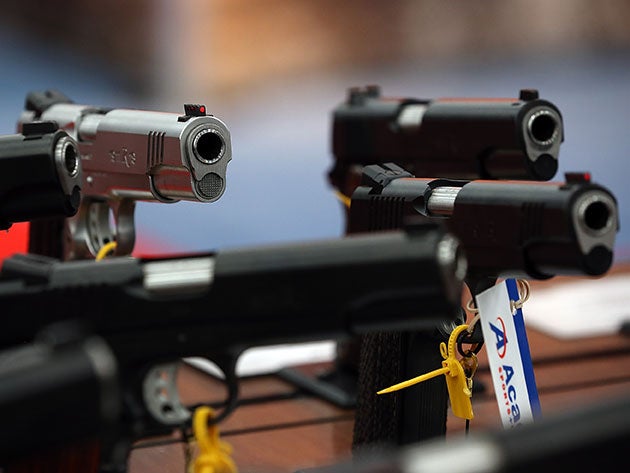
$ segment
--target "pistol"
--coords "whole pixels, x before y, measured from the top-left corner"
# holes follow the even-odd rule
[[[456,239],[437,224],[422,224],[403,230],[317,241],[228,250],[220,252],[155,258],[111,257],[99,261],[85,260],[63,261],[35,254],[16,255],[5,260],[0,275],[0,301],[6,314],[22,314],[0,332],[0,348],[8,350],[18,345],[33,343],[42,330],[60,324],[76,324],[85,333],[100,337],[111,349],[116,359],[123,400],[121,420],[106,444],[171,433],[190,422],[190,410],[180,402],[175,382],[178,359],[197,355],[214,361],[225,373],[228,396],[216,421],[225,417],[236,405],[239,390],[234,367],[241,352],[247,347],[347,337],[377,330],[418,330],[457,318],[466,263]],[[64,424],[47,428],[66,428]],[[2,427],[15,430],[13,424]]]
[[[615,238],[619,228],[619,218],[616,198],[609,189],[591,181],[590,173],[566,173],[564,182],[475,180],[471,181],[424,178],[416,178],[395,163],[364,167],[364,185],[359,186],[353,194],[349,217],[349,233],[399,228],[406,219],[414,217],[443,220],[447,227],[461,242],[468,259],[468,281],[472,283],[473,278],[491,278],[493,284],[497,278],[508,277],[545,280],[557,275],[578,275],[599,276],[608,272],[613,260]],[[475,295],[478,289],[474,286],[469,288]]]
[[[183,114],[129,109],[111,109],[77,104],[58,91],[48,90],[32,92],[26,96],[25,109],[18,120],[18,130],[31,121],[38,120],[54,121],[77,141],[83,170],[83,197],[76,217],[67,221],[66,235],[70,243],[65,259],[94,258],[105,244],[116,241],[116,255],[127,255],[132,252],[135,241],[134,213],[136,201],[172,203],[182,200],[208,203],[217,201],[224,194],[227,166],[232,156],[230,133],[225,123],[215,116],[207,114],[206,105],[185,104]],[[115,225],[111,229],[110,217]]]
[[[81,201],[82,173],[77,142],[64,131],[59,129],[54,121],[27,123],[20,134],[4,135],[0,137],[0,230],[7,230],[15,223],[58,217],[71,217],[77,213]]]
[[[393,162],[416,175],[461,179],[515,179],[547,181],[557,173],[560,146],[564,139],[564,132],[561,112],[555,104],[539,98],[537,89],[522,89],[517,98],[458,98],[452,97],[429,99],[383,97],[379,85],[349,88],[346,101],[337,106],[332,112],[332,149],[334,163],[328,174],[331,185],[349,197],[360,178],[363,166]]]
[[[613,261],[615,240],[619,227],[618,207],[615,196],[605,187],[592,182],[588,173],[567,173],[563,182],[476,180],[471,181],[413,177],[411,173],[393,163],[365,166],[362,183],[353,193],[348,214],[348,233],[353,234],[399,228],[413,221],[442,221],[450,233],[458,238],[468,261],[465,283],[473,297],[495,284],[499,277],[546,280],[557,275],[601,276],[608,271]],[[357,450],[373,448],[379,443],[406,444],[445,434],[447,398],[444,382],[436,381],[408,389],[399,398],[373,399],[378,386],[388,386],[429,370],[440,363],[436,338],[426,333],[413,334],[394,332],[365,334],[360,340],[359,391],[355,422],[354,446]],[[379,346],[391,346],[388,358],[372,356]],[[477,325],[474,334],[476,343],[484,343]]]

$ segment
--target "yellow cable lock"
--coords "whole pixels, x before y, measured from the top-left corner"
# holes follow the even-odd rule
[[[198,455],[195,459],[189,466],[189,473],[238,473],[237,468],[231,456],[232,452],[232,448],[230,444],[220,439],[219,434],[218,426],[215,424],[208,426],[208,420],[214,418],[214,410],[207,406],[201,406],[195,410],[193,420],[193,427],[194,437],[198,446]]]
[[[473,415],[471,399],[472,395],[472,374],[475,374],[473,369],[469,378],[467,377],[464,368],[470,366],[469,360],[464,361],[456,359],[456,351],[457,339],[462,332],[467,329],[468,325],[462,324],[455,328],[449,336],[448,345],[442,341],[440,344],[440,352],[444,360],[441,368],[386,388],[377,392],[377,394],[383,394],[397,391],[443,374],[446,378],[451,408],[455,416],[466,419],[473,419]],[[470,354],[474,359],[474,365],[476,369],[476,355]]]
[[[100,248],[95,258],[96,261],[99,261],[103,259],[108,256],[111,256],[115,251],[117,246],[115,241],[114,241],[107,243]]]

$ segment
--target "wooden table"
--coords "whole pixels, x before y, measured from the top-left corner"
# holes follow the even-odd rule
[[[349,458],[352,440],[353,420],[353,409],[343,409],[305,393],[274,375],[244,378],[240,384],[242,404],[220,427],[222,437],[234,447],[233,457],[241,472],[293,472],[297,470],[327,465]],[[574,340],[560,340],[529,328],[528,335],[543,415],[571,410],[630,393],[630,336],[619,334]],[[135,446],[129,464],[129,473],[147,473],[184,471],[184,449],[182,443],[151,444],[152,439]],[[473,396],[474,417],[469,429],[501,429],[501,424],[484,349],[479,355],[480,365],[474,380],[488,389]],[[185,403],[216,401],[224,392],[220,382],[190,366],[185,366],[180,375],[180,393]],[[464,420],[448,415],[447,436],[463,436],[465,427]],[[325,363],[306,366],[300,368],[315,374],[330,367]],[[611,272],[630,271],[630,265],[614,267]],[[553,284],[565,282],[568,278],[555,278]]]

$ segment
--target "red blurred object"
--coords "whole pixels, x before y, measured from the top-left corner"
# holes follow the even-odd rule
[[[29,222],[24,222],[13,224],[9,230],[2,232],[0,240],[0,261],[5,260],[3,259],[17,253],[24,253],[28,252],[28,244]]]
[[[20,222],[12,225],[10,229],[0,233],[0,263],[5,259],[17,253],[28,253],[29,222]],[[172,251],[171,245],[162,241],[154,239],[138,239],[133,252],[133,256],[144,257],[157,256],[167,254]]]

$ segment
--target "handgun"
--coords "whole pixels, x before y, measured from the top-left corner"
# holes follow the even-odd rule
[[[516,278],[546,280],[557,275],[577,275],[600,276],[607,272],[613,261],[615,240],[619,227],[618,207],[615,196],[605,187],[592,182],[589,173],[567,173],[563,182],[479,180],[470,181],[428,178],[417,178],[394,163],[365,166],[362,183],[353,193],[348,214],[348,233],[354,234],[398,228],[413,221],[442,221],[448,230],[459,239],[468,261],[465,283],[473,297],[495,284],[498,278]],[[445,433],[447,398],[445,389],[437,379],[404,391],[401,396],[375,399],[375,392],[382,386],[388,386],[427,371],[427,366],[439,366],[439,353],[434,347],[438,343],[425,334],[389,333],[365,334],[361,339],[357,408],[356,412],[354,446],[356,451],[372,448],[379,443],[405,444]],[[388,357],[377,358],[372,355],[378,346],[390,346]]]
[[[99,261],[87,260],[64,261],[33,254],[16,255],[5,260],[0,275],[0,303],[5,314],[22,314],[0,331],[0,349],[33,342],[40,331],[57,323],[75,323],[86,333],[101,337],[115,354],[124,401],[120,426],[112,435],[113,442],[169,433],[190,421],[190,412],[179,400],[175,383],[176,360],[194,355],[212,360],[224,371],[228,396],[217,422],[235,407],[239,389],[235,372],[236,359],[244,349],[253,346],[341,338],[377,330],[417,330],[457,318],[466,263],[458,241],[436,224],[420,224],[403,230],[316,241],[227,250],[221,252],[149,258],[113,256]]]
[[[379,85],[349,88],[346,100],[334,109],[332,115],[332,152],[335,160],[328,174],[331,185],[349,197],[360,178],[362,166],[393,162],[416,175],[460,179],[498,179],[549,180],[557,173],[558,157],[564,134],[562,115],[558,107],[551,102],[540,98],[537,89],[521,89],[518,97],[466,98],[451,97],[428,99],[383,97]]]
[[[20,134],[0,135],[0,230],[7,230],[15,223],[55,217],[71,217],[77,213],[81,201],[82,173],[77,142],[53,122],[44,121],[25,124]]]
[[[472,278],[487,277],[493,280],[503,277],[531,279],[548,279],[556,275],[577,275],[600,276],[608,271],[613,261],[615,237],[619,229],[618,208],[616,198],[610,190],[591,181],[590,173],[569,172],[565,174],[565,180],[560,182],[481,180],[470,181],[426,178],[416,178],[396,163],[365,166],[363,184],[353,192],[349,216],[349,233],[354,233],[400,227],[406,219],[417,217],[443,220],[449,230],[460,240],[468,259],[468,282],[472,285]],[[473,286],[470,291],[477,293],[477,288]]]
[[[36,120],[54,121],[77,141],[83,170],[83,197],[76,218],[68,219],[65,231],[69,244],[65,251],[64,259],[94,258],[105,244],[116,241],[115,255],[131,255],[135,241],[134,211],[136,201],[172,203],[182,200],[209,203],[217,201],[225,191],[227,166],[232,157],[230,132],[225,123],[213,115],[209,115],[204,104],[185,104],[183,114],[168,112],[116,108],[112,109],[76,104],[58,90],[32,91],[26,97],[24,110],[18,120],[18,132],[27,123]],[[114,228],[109,224],[112,219]]]

